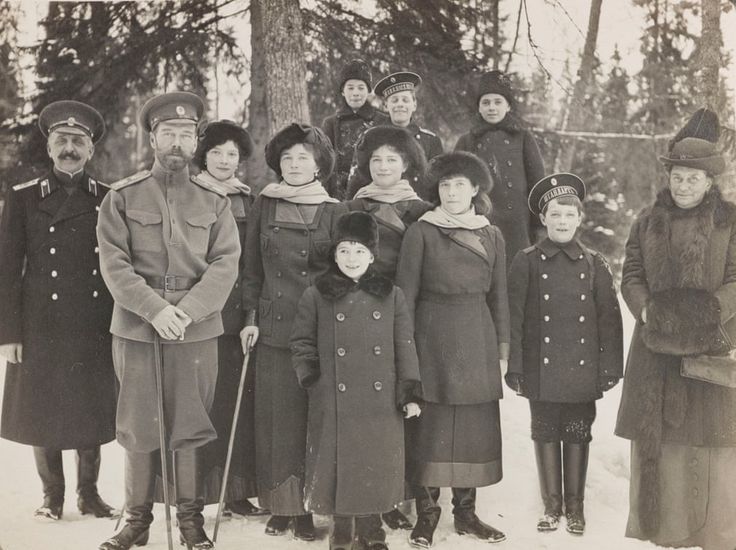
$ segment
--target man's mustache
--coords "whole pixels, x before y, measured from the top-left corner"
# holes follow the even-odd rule
[[[59,159],[64,160],[81,160],[81,156],[75,152],[71,151],[66,151],[68,152],[63,152],[59,155]]]

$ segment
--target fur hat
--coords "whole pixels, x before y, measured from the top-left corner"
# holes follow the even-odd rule
[[[199,144],[195,157],[195,161],[199,168],[204,170],[207,153],[213,148],[232,140],[239,150],[241,162],[250,157],[254,148],[254,144],[249,132],[234,122],[229,120],[220,120],[208,124],[203,130],[199,137]]]
[[[360,59],[353,59],[343,67],[341,72],[339,90],[341,91],[347,81],[353,79],[365,82],[369,90],[372,88],[372,76],[370,68],[364,60]]]
[[[420,181],[423,177],[426,170],[426,159],[423,149],[409,132],[404,128],[393,126],[374,126],[364,132],[355,147],[357,158],[357,169],[370,181],[370,159],[374,151],[385,145],[397,150],[407,162],[407,170],[412,167],[415,169]]]
[[[267,165],[281,178],[280,158],[283,151],[297,144],[308,144],[314,147],[315,159],[318,165],[320,178],[326,180],[333,171],[335,160],[335,154],[331,142],[321,129],[307,125],[296,123],[292,123],[279,131],[268,143],[265,148],[265,154]]]
[[[709,175],[714,176],[720,175],[725,169],[725,161],[723,156],[718,151],[716,144],[708,140],[695,137],[686,137],[675,143],[667,155],[660,156],[659,160],[667,166],[680,166],[699,169],[706,171]]]
[[[484,73],[480,77],[476,93],[476,104],[478,106],[483,95],[494,93],[504,97],[512,108],[515,106],[515,99],[510,79],[507,75],[500,71],[496,70]]]
[[[718,142],[720,135],[720,127],[718,115],[714,112],[705,108],[701,108],[696,111],[674,137],[669,144],[668,150],[671,151],[675,144],[685,138],[689,137],[702,139],[714,143]]]
[[[430,162],[426,178],[426,194],[430,201],[437,203],[439,198],[438,187],[440,180],[455,176],[466,176],[474,186],[478,186],[481,193],[489,194],[493,186],[493,180],[487,164],[472,153],[457,151],[452,153],[444,153],[433,158]]]
[[[338,219],[333,239],[333,248],[336,248],[339,243],[346,241],[356,242],[362,244],[372,252],[376,257],[378,253],[378,242],[379,236],[377,223],[370,214],[362,211],[353,211],[343,215]]]

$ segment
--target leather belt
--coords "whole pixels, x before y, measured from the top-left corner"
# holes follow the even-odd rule
[[[145,277],[146,281],[151,288],[162,289],[166,292],[172,292],[191,289],[200,279],[183,277],[172,275],[167,275],[163,277]]]

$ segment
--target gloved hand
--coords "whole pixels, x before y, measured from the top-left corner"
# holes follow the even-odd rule
[[[515,391],[519,395],[523,393],[524,375],[517,373],[507,373],[505,377],[506,383],[508,387]]]

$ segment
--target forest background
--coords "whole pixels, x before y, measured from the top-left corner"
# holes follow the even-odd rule
[[[271,135],[285,124],[296,120],[318,124],[339,106],[339,72],[342,64],[357,56],[371,64],[375,80],[395,70],[410,70],[422,74],[417,121],[441,136],[447,152],[470,127],[476,110],[474,92],[477,75],[492,68],[511,72],[523,116],[541,146],[548,171],[573,171],[588,183],[583,240],[604,253],[618,272],[630,224],[638,211],[652,199],[665,180],[657,156],[666,150],[669,139],[696,108],[709,107],[718,113],[724,126],[720,145],[731,161],[736,157],[734,52],[723,42],[723,34],[736,25],[736,0],[241,0],[203,0],[112,2],[38,2],[3,0],[0,9],[0,193],[49,169],[45,143],[36,125],[39,110],[52,101],[71,98],[89,103],[103,113],[108,129],[93,158],[90,171],[103,181],[113,182],[151,164],[150,147],[135,118],[139,107],[154,94],[175,89],[190,90],[208,99],[208,119],[232,118],[249,129],[257,144],[256,153],[243,172],[244,180],[257,189],[272,180],[260,151]],[[630,14],[631,23],[621,32],[638,33],[639,54],[635,64],[617,49],[603,56],[598,53],[598,34],[609,22],[601,17],[604,2]],[[553,12],[561,33],[574,33],[575,51],[557,59],[538,44],[535,36],[557,30],[532,26],[536,10]],[[720,182],[728,197],[736,197],[736,170],[732,161]],[[27,36],[29,21],[38,27],[31,42]]]

